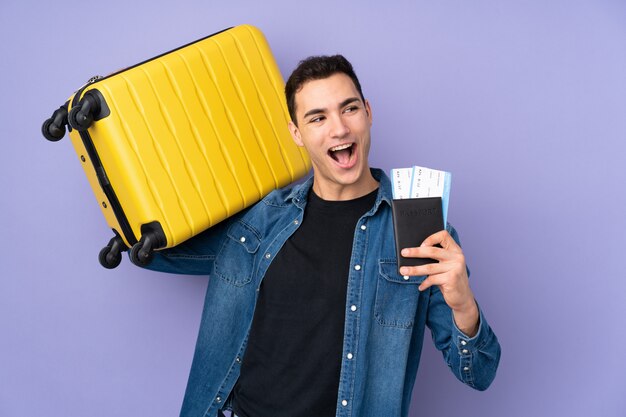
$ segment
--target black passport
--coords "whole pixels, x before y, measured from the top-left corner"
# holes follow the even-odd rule
[[[428,258],[404,258],[400,253],[402,249],[410,247],[418,247],[429,236],[444,229],[441,197],[429,197],[424,198],[396,199],[392,200],[392,208],[394,229],[398,267],[405,266],[417,266],[437,262],[436,260]]]

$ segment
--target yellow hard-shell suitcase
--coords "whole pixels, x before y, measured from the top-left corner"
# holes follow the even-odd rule
[[[156,250],[175,246],[258,201],[274,189],[284,186],[305,175],[311,166],[306,152],[294,144],[287,128],[289,118],[283,94],[284,82],[264,36],[256,27],[241,25],[215,34],[106,77],[95,77],[80,89],[43,124],[42,131],[48,140],[61,140],[69,121],[70,137],[108,223],[116,235],[100,252],[100,263],[107,268],[115,268],[121,262],[121,252],[131,247],[131,261],[141,265],[147,264]]]

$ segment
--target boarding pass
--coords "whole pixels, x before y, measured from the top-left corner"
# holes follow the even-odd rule
[[[400,199],[434,197],[441,197],[444,225],[447,224],[447,216],[451,182],[451,173],[444,171],[418,166],[408,168],[399,168],[391,170],[391,179],[393,187],[393,199]]]

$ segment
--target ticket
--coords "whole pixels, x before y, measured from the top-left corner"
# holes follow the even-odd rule
[[[451,183],[451,174],[448,172],[419,166],[415,166],[411,168],[404,168],[392,169],[391,173],[393,188],[393,198],[397,199],[416,198],[441,197],[444,225],[447,224],[447,217]]]
[[[413,168],[400,168],[398,169],[392,169],[391,172],[392,190],[392,194],[394,199],[401,199],[410,198],[412,176],[413,174]]]
[[[451,180],[451,174],[445,171],[437,170],[419,166],[414,166],[412,176],[410,198],[437,197],[442,197],[442,207],[444,222],[445,225],[447,221],[448,204],[450,192]]]

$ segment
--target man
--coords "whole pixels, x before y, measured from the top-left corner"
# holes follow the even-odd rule
[[[470,387],[485,390],[494,378],[500,355],[499,343],[476,304],[468,280],[466,264],[453,227],[428,237],[420,247],[403,249],[403,256],[433,258],[438,263],[398,270],[391,215],[391,183],[384,173],[368,166],[372,112],[350,63],[341,56],[311,57],[301,62],[286,83],[286,99],[292,120],[288,126],[295,142],[308,150],[313,166],[313,177],[302,185],[272,192],[258,204],[177,247],[158,253],[150,268],[169,272],[211,274],[201,325],[181,416],[214,416],[223,409],[232,409],[238,417],[407,416],[426,324],[431,330],[434,342],[455,375]]]

